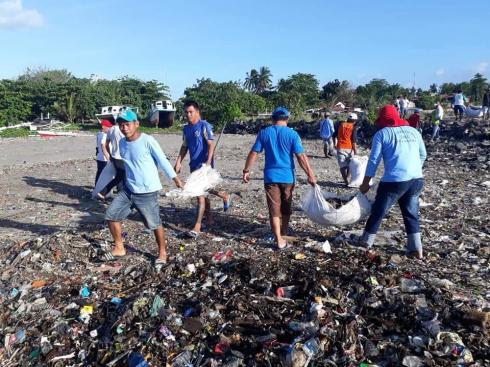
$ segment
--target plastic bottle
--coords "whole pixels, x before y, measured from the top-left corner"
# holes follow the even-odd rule
[[[284,287],[280,287],[276,289],[276,296],[282,298],[288,298],[290,299],[294,297],[297,292],[297,287],[295,286],[286,286]]]

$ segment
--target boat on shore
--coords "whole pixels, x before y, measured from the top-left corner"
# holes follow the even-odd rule
[[[137,107],[127,106],[113,105],[115,106],[105,106],[101,108],[101,113],[95,115],[100,124],[101,119],[102,120],[108,120],[112,123],[114,124],[119,113],[127,109],[131,110],[137,114],[138,113],[138,109]]]
[[[148,112],[148,119],[151,125],[155,127],[166,128],[171,127],[174,122],[176,108],[175,107],[171,100],[160,100],[152,103],[150,108]]]

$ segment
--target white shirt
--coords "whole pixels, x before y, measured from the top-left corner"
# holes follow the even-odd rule
[[[407,99],[403,99],[403,98],[399,100],[399,104],[400,108],[404,108],[408,107],[408,101]]]
[[[121,160],[121,156],[119,150],[119,142],[124,136],[121,132],[118,125],[114,125],[108,130],[107,135],[107,140],[109,140],[111,144],[111,149],[110,153],[113,158]]]
[[[444,111],[442,106],[440,105],[438,105],[437,108],[437,116],[440,121],[442,119],[444,115]]]
[[[464,97],[462,93],[459,93],[454,95],[454,105],[457,106],[465,106],[464,101]]]
[[[106,133],[102,131],[101,131],[97,133],[96,138],[96,145],[97,143],[96,150],[96,160],[101,161],[107,161],[107,160],[103,153],[102,145],[104,145],[106,141]]]

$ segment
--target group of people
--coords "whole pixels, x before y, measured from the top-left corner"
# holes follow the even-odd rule
[[[158,174],[158,168],[179,188],[184,187],[179,176],[185,156],[189,153],[191,173],[206,164],[212,166],[215,147],[212,126],[201,117],[199,104],[189,100],[183,105],[187,122],[183,129],[183,142],[174,167],[170,163],[158,143],[153,137],[139,131],[139,122],[135,113],[130,110],[124,110],[117,117],[115,126],[109,127],[107,123],[102,122],[102,129],[117,129],[123,137],[118,142],[118,158],[113,157],[113,148],[109,137],[99,143],[101,147],[107,144],[103,152],[104,159],[120,159],[124,167],[123,185],[108,207],[105,215],[114,243],[110,258],[125,256],[126,252],[121,231],[121,222],[127,218],[133,207],[141,214],[145,226],[154,232],[159,254],[154,262],[157,268],[168,262],[164,229],[159,215],[158,193],[162,188]],[[425,159],[425,148],[420,134],[402,119],[394,106],[386,106],[381,109],[376,123],[380,130],[375,134],[364,181],[360,188],[363,193],[368,192],[371,178],[375,176],[379,163],[384,160],[384,174],[381,180],[371,214],[366,224],[364,234],[352,243],[368,248],[372,246],[382,220],[394,203],[398,201],[403,217],[407,233],[407,249],[410,254],[422,259],[422,246],[418,217],[418,198],[423,186],[422,166]],[[292,202],[296,179],[295,159],[307,177],[308,183],[313,186],[317,184],[316,178],[297,132],[288,127],[289,113],[285,107],[278,107],[271,113],[272,125],[261,129],[247,157],[242,173],[242,181],[247,184],[251,178],[253,165],[260,153],[265,155],[263,178],[270,223],[276,248],[280,250],[289,247],[286,236],[290,230],[289,223],[292,210]],[[323,136],[327,142],[327,155],[334,155],[331,147],[335,144],[342,175],[345,181],[345,163],[349,156],[356,154],[355,131],[356,114],[349,114],[347,120],[334,126],[330,124],[324,128],[332,133]],[[203,229],[202,221],[205,217],[208,225],[214,224],[208,197],[198,197],[197,202],[197,212],[195,225],[189,233],[189,237],[197,237]],[[209,191],[223,201],[223,210],[228,210],[232,204],[231,195],[225,192]]]

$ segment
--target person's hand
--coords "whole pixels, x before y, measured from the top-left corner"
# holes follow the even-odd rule
[[[179,177],[177,175],[173,180],[176,187],[182,189],[183,189],[183,184]]]
[[[242,179],[244,183],[248,183],[250,180],[250,172],[244,172],[243,175]]]
[[[181,166],[181,162],[180,164],[179,162],[175,164],[174,169],[177,174],[179,174],[181,170],[182,164]]]
[[[369,182],[363,182],[360,186],[359,188],[360,192],[364,194],[368,192],[370,188]]]
[[[315,186],[317,182],[316,178],[313,176],[309,176],[307,179],[308,183],[312,186]]]

